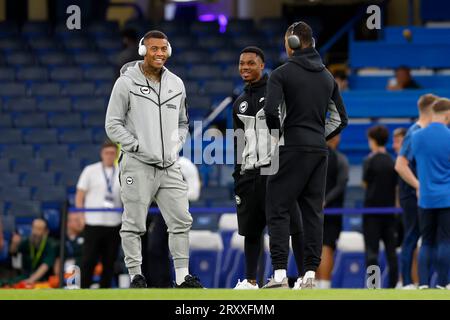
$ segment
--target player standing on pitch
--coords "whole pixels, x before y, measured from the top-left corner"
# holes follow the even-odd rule
[[[188,210],[187,184],[183,179],[177,159],[188,132],[188,120],[185,87],[181,79],[163,66],[171,52],[171,48],[166,35],[159,31],[150,31],[139,41],[139,54],[144,57],[144,61],[135,61],[124,65],[112,91],[106,116],[105,128],[110,139],[121,144],[122,152],[119,159],[121,188],[121,195],[124,206],[120,233],[125,257],[125,263],[130,275],[132,288],[146,288],[146,281],[141,271],[142,258],[140,237],[146,232],[146,219],[151,202],[156,201],[169,230],[169,247],[174,263],[177,288],[202,288],[198,278],[190,275],[188,271],[189,259],[189,233],[192,223],[192,218]]]
[[[236,135],[243,140],[235,145],[236,161],[233,175],[235,183],[235,193],[237,210],[239,234],[245,237],[244,248],[246,269],[245,273],[246,279],[238,282],[235,289],[259,289],[256,279],[258,259],[261,251],[261,236],[266,225],[265,204],[267,175],[261,174],[261,167],[270,166],[271,138],[266,125],[263,109],[268,75],[263,73],[265,60],[263,51],[256,47],[246,47],[241,51],[239,63],[239,72],[246,85],[243,92],[235,101],[233,107],[233,123],[235,132],[241,130],[242,135]],[[292,245],[300,277],[303,273],[303,266],[302,227],[298,205],[294,205],[292,210],[291,223]],[[242,154],[237,154],[237,145],[245,144]],[[280,287],[288,288],[287,277]]]
[[[347,125],[347,116],[338,87],[333,77],[323,64],[319,54],[315,49],[315,43],[310,26],[303,22],[296,22],[288,28],[285,37],[285,48],[290,60],[271,73],[267,86],[266,103],[264,108],[267,125],[271,131],[280,129],[281,133],[279,152],[279,170],[268,178],[266,202],[270,240],[270,249],[274,274],[268,285],[272,286],[283,281],[286,276],[286,270],[289,248],[289,209],[297,201],[300,207],[304,228],[305,274],[300,288],[313,288],[316,270],[320,263],[323,232],[323,207],[325,188],[327,161],[327,148],[326,141],[340,132]]]

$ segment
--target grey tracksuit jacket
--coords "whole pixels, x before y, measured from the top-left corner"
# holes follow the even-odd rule
[[[139,65],[144,61],[135,61],[126,64],[121,68],[120,76],[116,81],[112,91],[108,106],[105,123],[106,133],[111,140],[121,144],[122,150],[140,161],[157,167],[164,168],[171,166],[178,158],[178,154],[184,143],[188,130],[188,119],[185,88],[182,80],[177,76],[164,67],[160,83],[149,82],[141,71]]]

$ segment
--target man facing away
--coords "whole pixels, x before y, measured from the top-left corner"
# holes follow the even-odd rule
[[[276,130],[281,130],[279,153],[279,170],[268,178],[267,193],[266,200],[271,253],[274,275],[267,286],[275,286],[285,278],[289,248],[289,210],[296,201],[300,207],[304,228],[305,273],[302,283],[302,288],[313,288],[316,270],[320,263],[323,229],[323,207],[327,162],[327,150],[326,141],[340,132],[347,125],[347,115],[335,80],[323,64],[319,54],[315,49],[311,29],[305,22],[297,22],[290,26],[285,35],[285,47],[289,58],[287,62],[272,72],[267,85],[266,103],[264,109],[268,128],[276,135]],[[327,120],[327,112],[331,113]]]

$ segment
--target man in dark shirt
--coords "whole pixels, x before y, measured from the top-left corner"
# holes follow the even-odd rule
[[[270,249],[274,274],[267,287],[277,287],[286,277],[287,260],[289,251],[289,210],[296,201],[299,205],[303,218],[305,243],[304,251],[305,255],[304,263],[305,271],[301,288],[314,288],[315,272],[320,263],[323,227],[323,208],[328,150],[325,142],[339,133],[347,125],[347,115],[336,82],[331,74],[325,67],[318,52],[314,48],[314,40],[310,26],[303,22],[297,22],[289,27],[285,35],[285,48],[289,58],[287,62],[272,72],[267,85],[266,103],[264,109],[267,125],[272,135],[277,136],[277,130],[281,131],[279,152],[274,155],[279,161],[279,170],[268,178],[266,203],[267,207],[267,217],[270,240]]]
[[[386,143],[388,142],[389,132],[387,128],[381,125],[377,125],[369,129],[368,134],[369,145],[371,152],[364,162],[363,167],[363,183],[366,189],[364,204],[365,207],[394,207],[395,204],[397,180],[398,178],[394,168],[395,164],[393,159],[386,151]],[[397,236],[397,222],[395,214],[365,214],[363,217],[363,229],[365,245],[366,261],[367,267],[373,265],[378,265],[379,245],[380,239],[384,243],[387,260],[389,268],[389,288],[395,288],[398,278],[398,265],[396,252]]]
[[[417,83],[417,82],[413,80],[411,76],[410,69],[406,66],[401,66],[396,69],[395,74],[395,78],[391,79],[387,87],[388,90],[394,90],[415,89],[420,89],[420,87]]]

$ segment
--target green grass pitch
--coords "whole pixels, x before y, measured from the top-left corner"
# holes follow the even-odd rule
[[[421,290],[405,290],[383,289],[374,290],[364,289],[341,289],[319,290],[277,290],[239,291],[228,289],[116,289],[74,290],[45,289],[25,290],[6,290],[0,290],[0,300],[96,300],[450,300],[450,290],[439,290],[435,289]]]

